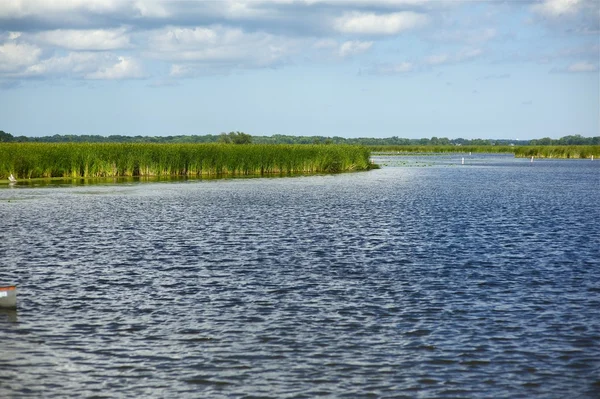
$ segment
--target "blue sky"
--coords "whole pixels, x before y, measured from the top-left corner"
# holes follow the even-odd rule
[[[146,135],[215,134],[237,130],[256,135],[290,134],[354,137],[442,137],[527,139],[575,134],[600,136],[600,0],[478,1],[377,0],[367,1],[283,0],[257,1],[1,0],[0,9],[0,129],[16,135],[38,136],[59,134]]]

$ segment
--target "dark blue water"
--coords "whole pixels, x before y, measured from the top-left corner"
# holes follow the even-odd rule
[[[0,186],[0,284],[18,283],[18,311],[0,310],[0,397],[157,397],[265,398],[490,397],[594,398],[600,395],[600,162],[586,160],[534,161],[479,155],[467,158],[464,166],[456,156],[408,158],[380,157],[377,161],[388,166],[371,172],[327,176],[207,181],[38,186],[29,185]]]

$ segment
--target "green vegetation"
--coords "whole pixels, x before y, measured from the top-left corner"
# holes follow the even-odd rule
[[[530,140],[528,144],[534,146],[575,146],[573,145],[579,146],[583,145],[594,146],[600,145],[600,136],[592,137],[583,137],[580,135],[569,135],[556,140],[547,137],[542,139]]]
[[[147,176],[200,176],[311,173],[331,173],[370,169],[370,150],[365,147],[338,145],[260,145],[204,144],[72,143],[0,143],[0,179],[5,179],[12,173],[16,178],[86,177]]]
[[[221,133],[218,140],[219,143],[234,144],[248,144],[252,143],[252,136],[248,134],[241,132],[230,132],[229,134]]]
[[[470,152],[477,153],[512,153],[517,157],[558,158],[589,158],[593,156],[600,159],[600,145],[565,145],[563,146],[369,146],[370,149],[375,152],[398,153],[402,154],[411,153],[466,153]]]
[[[0,130],[0,142],[51,142],[55,143],[64,142],[109,143],[223,143],[246,144],[252,143],[257,144],[341,144],[371,146],[503,146],[512,145],[516,146],[531,145],[600,145],[600,137],[584,137],[580,135],[566,136],[556,140],[548,138],[536,140],[486,139],[465,139],[461,138],[451,139],[443,137],[436,137],[416,139],[400,138],[396,136],[385,138],[362,137],[358,138],[347,138],[336,136],[295,136],[278,134],[270,136],[254,136],[241,132],[222,133],[218,135],[181,135],[150,137],[146,136],[135,136],[113,135],[106,136],[96,135],[59,135],[36,137],[15,136]]]
[[[529,157],[533,156],[539,158],[591,158],[592,155],[596,159],[600,158],[600,145],[553,145],[551,146],[530,146],[515,148],[514,151],[516,157]]]
[[[473,145],[467,146],[443,145],[437,146],[429,145],[425,146],[421,145],[411,145],[407,146],[368,146],[372,151],[377,152],[415,153],[463,153],[467,152],[486,153],[514,153],[516,146],[490,146],[492,145],[478,146]]]

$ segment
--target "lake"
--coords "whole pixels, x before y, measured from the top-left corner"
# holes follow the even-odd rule
[[[277,178],[103,182],[79,185],[59,181],[0,186],[0,284],[18,284],[18,311],[0,310],[0,397],[241,398],[515,397],[588,398],[600,397],[600,161],[515,159],[510,155],[450,155],[438,156],[375,156],[382,169],[350,174]]]

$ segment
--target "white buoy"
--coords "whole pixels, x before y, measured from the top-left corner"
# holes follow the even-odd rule
[[[469,156],[473,155],[471,154],[473,153],[469,152]]]
[[[592,154],[591,158],[592,162],[594,160],[594,156]]]
[[[533,155],[531,158],[531,161],[529,162],[533,163],[534,159]]]
[[[16,286],[0,286],[0,308],[16,308]]]
[[[9,179],[10,182],[15,182],[17,181],[15,177],[14,177],[12,173],[11,173],[8,179]]]
[[[463,166],[464,164],[464,158],[463,156],[461,163]]]

